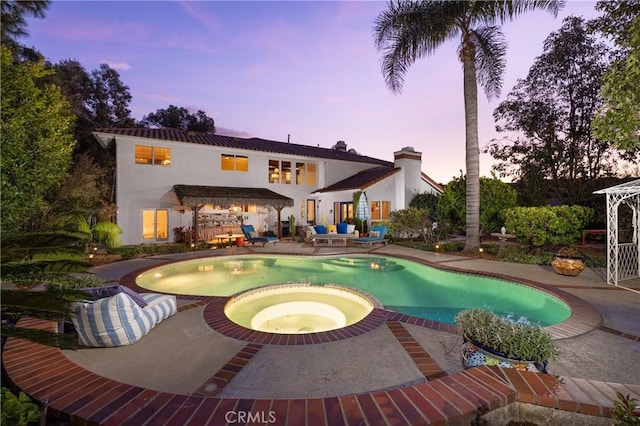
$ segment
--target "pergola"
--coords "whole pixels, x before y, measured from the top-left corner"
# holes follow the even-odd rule
[[[293,206],[295,200],[264,188],[223,187],[219,186],[185,185],[179,185],[174,185],[173,189],[177,196],[182,206],[188,207],[194,212],[193,223],[194,234],[198,236],[198,211],[206,204],[228,208],[234,205],[243,205],[252,204],[272,207],[277,211],[278,229],[278,237],[281,233],[281,211],[284,207]]]
[[[621,281],[640,277],[640,179],[596,191],[593,193],[606,195],[607,215],[607,284],[616,285]],[[626,205],[632,209],[632,231],[631,241],[621,242],[619,238],[619,209],[621,205]]]

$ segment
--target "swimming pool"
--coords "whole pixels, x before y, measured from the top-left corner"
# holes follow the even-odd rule
[[[313,257],[273,255],[266,256],[250,255],[246,256],[215,257],[178,262],[148,270],[137,276],[136,285],[148,290],[181,295],[230,296],[256,288],[278,283],[310,283],[315,285],[336,284],[352,288],[372,295],[387,309],[422,318],[453,324],[455,315],[460,311],[471,308],[481,308],[503,315],[523,316],[535,323],[546,326],[565,321],[571,314],[570,308],[558,298],[546,292],[522,284],[491,277],[442,270],[405,259],[386,256],[341,256]]]

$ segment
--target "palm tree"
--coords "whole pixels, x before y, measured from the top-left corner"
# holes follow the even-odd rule
[[[375,21],[374,33],[377,50],[383,52],[382,71],[387,85],[392,92],[400,94],[408,68],[418,59],[432,54],[438,46],[451,39],[458,40],[458,56],[463,65],[463,85],[465,105],[466,139],[466,238],[465,250],[474,250],[480,245],[479,212],[480,197],[478,124],[477,109],[477,84],[481,85],[489,98],[500,94],[505,63],[506,41],[497,23],[501,24],[525,12],[537,9],[547,10],[555,15],[564,4],[564,0],[509,0],[487,1],[474,0],[456,1],[420,1],[390,0],[387,10],[382,12]]]

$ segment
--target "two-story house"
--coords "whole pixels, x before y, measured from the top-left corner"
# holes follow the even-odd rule
[[[213,234],[225,232],[243,222],[254,223],[259,230],[279,230],[278,224],[294,214],[297,224],[336,223],[354,217],[353,192],[362,191],[367,195],[371,223],[388,220],[390,211],[406,208],[415,194],[427,192],[440,193],[443,188],[421,171],[421,153],[408,146],[394,153],[394,161],[390,162],[358,154],[340,140],[332,149],[253,138],[247,139],[169,129],[122,128],[96,129],[94,135],[105,148],[114,145],[116,158],[116,183],[117,223],[123,229],[122,244],[132,244],[175,241],[174,229],[200,223],[199,236],[205,240]]]

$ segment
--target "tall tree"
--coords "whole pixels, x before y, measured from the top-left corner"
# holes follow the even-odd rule
[[[1,19],[0,27],[1,39],[1,43],[11,50],[15,54],[19,49],[19,45],[17,39],[28,35],[26,19],[27,16],[32,16],[36,18],[44,18],[45,12],[49,6],[51,0],[4,0],[0,3]]]
[[[595,137],[611,141],[616,148],[623,150],[640,149],[640,1],[618,0],[598,1],[596,9],[605,13],[589,23],[591,29],[600,33],[612,40],[617,50],[615,59],[611,67],[603,78],[601,93],[604,101],[604,105],[595,118],[593,124],[593,132]]]
[[[131,112],[128,107],[132,99],[129,89],[121,80],[118,72],[103,62],[98,70],[94,70],[91,74],[93,85],[93,93],[89,103],[94,115],[94,123],[96,127],[133,127],[136,121],[130,116]]]
[[[171,105],[166,109],[158,109],[155,113],[151,113],[144,117],[141,122],[142,126],[182,129],[180,130],[193,131],[215,134],[215,126],[213,118],[208,117],[204,111],[198,110],[196,114],[191,114],[187,108]]]
[[[480,192],[477,93],[477,83],[481,85],[488,97],[499,96],[505,64],[506,42],[498,25],[511,20],[525,12],[540,9],[556,14],[564,2],[560,0],[482,1],[421,1],[391,0],[388,5],[388,10],[381,13],[375,21],[375,42],[379,51],[383,52],[382,70],[388,87],[394,92],[400,93],[407,70],[416,60],[433,53],[437,47],[449,40],[456,40],[458,44],[457,54],[463,66],[464,99],[466,128],[466,239],[465,250],[474,250],[480,245]]]
[[[519,80],[514,88],[494,112],[499,131],[514,133],[518,135],[513,142],[494,141],[484,150],[503,162],[494,167],[504,176],[511,176],[522,185],[520,193],[536,194],[539,189],[549,187],[550,193],[539,193],[537,199],[521,200],[529,204],[546,204],[549,195],[553,198],[578,204],[586,198],[591,190],[586,183],[595,178],[616,174],[615,151],[610,149],[610,143],[593,137],[590,124],[602,102],[599,94],[602,77],[609,66],[607,46],[588,33],[585,21],[578,17],[567,17],[560,30],[551,34],[544,42],[544,52],[535,61],[525,79]]]
[[[67,101],[57,87],[50,84],[40,88],[39,81],[49,73],[41,62],[17,63],[13,61],[11,52],[5,46],[1,46],[2,62],[2,87],[0,128],[2,136],[1,165],[1,179],[0,224],[2,231],[12,231],[21,229],[29,218],[45,206],[44,196],[64,179],[71,163],[71,154],[75,143],[72,132],[72,127],[74,118]]]

